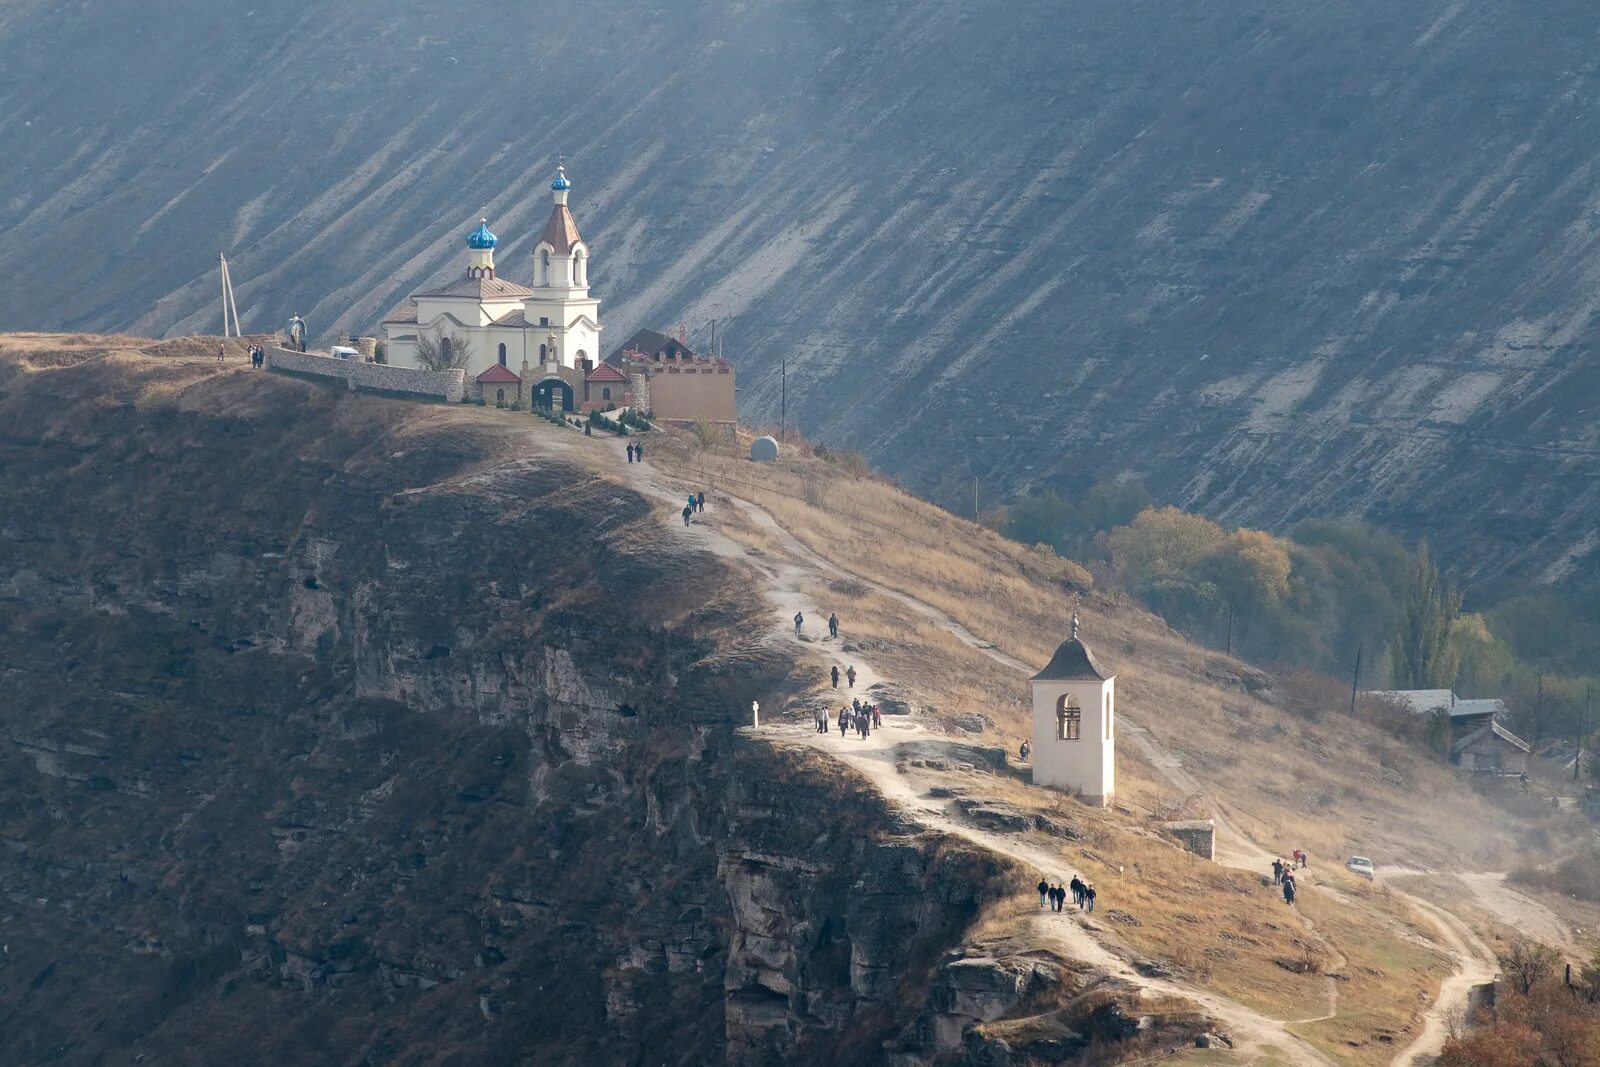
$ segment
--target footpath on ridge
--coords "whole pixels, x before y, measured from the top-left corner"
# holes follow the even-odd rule
[[[740,561],[763,579],[762,591],[772,608],[769,641],[796,642],[790,619],[799,610],[818,628],[827,613],[803,591],[808,582],[845,578],[862,583],[954,633],[959,639],[1009,668],[1031,674],[1026,666],[986,643],[930,605],[841,568],[807,549],[756,502],[728,494],[733,506],[782,545],[782,558],[763,553],[759,558],[717,528],[714,513],[686,528],[678,516],[690,484],[654,462],[627,465],[621,458],[623,443],[614,444],[627,485],[664,503],[663,528],[719,556]],[[758,733],[772,744],[804,745],[850,766],[907,816],[930,831],[956,836],[1042,872],[1058,872],[1063,866],[1062,856],[966,823],[954,816],[952,799],[928,796],[900,767],[899,752],[906,747],[958,742],[957,738],[934,731],[919,722],[890,717],[865,740],[817,733],[809,720],[800,724],[765,719]],[[1054,916],[1047,912],[1034,918],[1030,927],[1039,944],[1149,992],[1188,1000],[1216,1018],[1241,1052],[1265,1055],[1265,1061],[1324,1066],[1334,1062],[1288,1028],[1291,1023],[1310,1020],[1278,1020],[1192,983],[1144,975],[1075,916]],[[863,653],[852,654],[860,692],[887,681]],[[1270,862],[1265,851],[1248,842],[1233,852],[1255,876]],[[1179,766],[1147,733],[1135,727],[1137,742],[1152,759]],[[1202,793],[1193,779],[1183,774],[1182,788]],[[1336,1010],[1337,994],[1331,979],[1329,1017]],[[800,641],[801,649],[809,651],[814,645]]]
[[[776,539],[784,556],[756,558],[711,522],[684,528],[676,515],[692,481],[654,463],[623,464],[629,485],[671,505],[662,518],[666,527],[725,558],[738,559],[765,579],[762,591],[773,608],[770,641],[795,642],[787,620],[800,610],[819,627],[827,612],[803,592],[806,582],[845,579],[865,585],[940,627],[995,662],[1026,677],[1033,669],[976,635],[938,609],[906,593],[847,570],[807,548],[758,503],[728,484],[718,487],[752,524]],[[929,830],[957,836],[1046,873],[1060,869],[1062,857],[963,822],[952,812],[953,800],[930,797],[903,771],[897,752],[910,744],[960,741],[917,722],[888,719],[869,739],[848,741],[814,732],[807,723],[764,722],[760,732],[776,743],[800,744],[822,752],[854,769],[903,812]],[[1046,912],[1031,923],[1039,943],[1152,992],[1184,997],[1214,1015],[1232,1034],[1241,1049],[1285,1055],[1295,1064],[1325,1064],[1333,1062],[1287,1027],[1337,1017],[1339,981],[1328,977],[1325,1014],[1281,1021],[1190,983],[1147,977],[1076,921],[1051,921]],[[1470,988],[1494,980],[1499,968],[1495,953],[1462,917],[1393,884],[1393,879],[1429,875],[1430,871],[1389,871],[1385,883],[1435,927],[1455,968],[1420,1019],[1414,1039],[1392,1058],[1393,1067],[1410,1067],[1436,1057],[1448,1035],[1449,1019],[1463,1011]],[[1124,714],[1121,728],[1146,761],[1182,793],[1206,802],[1216,826],[1216,863],[1258,876],[1269,867],[1274,855],[1242,832],[1228,819],[1226,806],[1150,731]],[[1480,872],[1460,875],[1482,904],[1516,919],[1568,953],[1575,951],[1569,930],[1548,909],[1505,885],[1504,873]],[[852,654],[862,692],[885,680],[863,652]],[[1296,914],[1309,933],[1317,932],[1307,916]],[[1344,958],[1334,950],[1334,969],[1343,969]],[[1318,889],[1343,897],[1335,887],[1322,884]]]

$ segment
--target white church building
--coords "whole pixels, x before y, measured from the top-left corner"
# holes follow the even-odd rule
[[[1079,637],[1079,619],[1073,612],[1070,637],[1059,646],[1048,664],[1032,678],[1033,723],[1031,745],[1033,783],[1078,794],[1087,803],[1103,807],[1110,804],[1115,791],[1115,675],[1102,667]]]
[[[383,319],[381,326],[389,365],[422,367],[421,348],[431,346],[445,366],[464,366],[469,380],[496,387],[502,394],[515,383],[516,398],[569,410],[588,399],[590,383],[596,398],[620,401],[627,378],[601,362],[599,299],[590,295],[588,282],[589,254],[568,205],[569,181],[560,165],[552,185],[553,204],[547,223],[532,251],[531,288],[498,276],[494,256],[498,240],[484,220],[468,236],[465,274],[446,284],[417,292]],[[450,348],[459,343],[466,348],[465,360]]]

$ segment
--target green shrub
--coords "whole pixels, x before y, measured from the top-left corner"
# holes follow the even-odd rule
[[[509,406],[510,411],[521,411],[522,409],[521,401],[512,401]]]
[[[477,398],[476,403],[478,406],[483,407],[487,405],[487,401],[485,397],[481,396]]]

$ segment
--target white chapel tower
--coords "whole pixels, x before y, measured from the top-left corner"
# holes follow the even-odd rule
[[[1085,802],[1099,806],[1109,805],[1115,789],[1115,675],[1102,668],[1079,636],[1079,619],[1073,612],[1070,637],[1059,646],[1049,663],[1031,680],[1033,703],[1032,759],[1034,783],[1079,794]]]
[[[601,362],[600,346],[599,299],[589,295],[588,270],[589,250],[580,236],[567,202],[571,186],[562,166],[558,165],[556,177],[552,183],[553,207],[545,228],[533,250],[533,293],[525,299],[525,317],[528,325],[538,331],[540,364],[554,363],[589,371]]]

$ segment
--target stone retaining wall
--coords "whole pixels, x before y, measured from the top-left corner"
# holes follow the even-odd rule
[[[341,359],[314,353],[301,353],[278,347],[269,347],[266,352],[266,367],[280,373],[323,380],[343,380],[350,390],[407,397],[418,397],[453,402],[461,400],[465,394],[465,371],[459,368],[446,371],[434,371]]]

